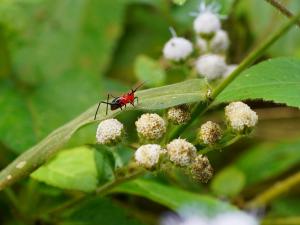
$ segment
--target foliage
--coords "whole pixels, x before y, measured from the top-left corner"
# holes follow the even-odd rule
[[[300,83],[299,76],[300,62],[298,59],[290,58],[278,58],[276,59],[271,59],[252,67],[241,74],[235,81],[231,83],[217,99],[217,102],[226,102],[239,100],[256,99],[261,99],[267,101],[272,101],[276,103],[282,103],[289,106],[300,107],[298,95],[300,91]]]
[[[226,54],[222,52],[227,64],[239,64],[238,69],[230,75],[210,82],[198,75],[194,67],[198,55],[203,53],[196,47],[193,53],[185,60],[178,62],[167,61],[162,55],[162,47],[171,37],[167,29],[172,25],[179,37],[184,37],[195,44],[197,38],[192,31],[194,17],[188,15],[199,12],[199,0],[116,0],[80,0],[72,1],[44,0],[0,1],[0,169],[0,220],[2,225],[33,224],[87,224],[128,225],[157,224],[166,211],[181,213],[187,209],[202,215],[213,217],[221,212],[231,212],[239,210],[259,210],[250,205],[251,200],[271,192],[274,196],[264,203],[263,224],[292,221],[299,213],[299,191],[287,179],[299,170],[300,160],[299,122],[300,92],[299,29],[295,29],[283,36],[296,21],[289,22],[265,1],[252,0],[236,1],[219,0],[219,16],[227,15],[227,20],[222,21],[222,28],[228,32],[232,44]],[[166,158],[160,158],[157,166],[147,171],[137,166],[134,153],[139,146],[148,142],[137,135],[134,124],[140,113],[158,113],[166,122],[166,134],[162,139],[149,141],[165,147],[172,137],[182,137],[196,146],[199,152],[207,155],[207,160],[215,174],[209,184],[196,182],[191,163],[188,167],[177,167]],[[223,115],[224,105],[233,101],[245,101],[258,114],[259,122],[255,133],[251,127],[238,132],[233,129]],[[96,123],[108,118],[116,118],[124,124],[125,134],[122,141],[114,146],[105,146],[96,143],[95,135]],[[140,99],[135,106],[128,104],[126,109],[111,111],[106,115],[106,105],[102,103],[96,120],[94,118],[97,102],[105,100],[107,92],[117,97],[143,82],[143,87],[134,94]],[[216,143],[206,145],[197,137],[200,126],[208,120],[220,123],[223,131]],[[175,125],[168,121],[168,108],[186,103],[191,112],[191,120],[185,124]],[[300,8],[295,1],[287,1],[283,4],[295,14]],[[268,33],[274,38],[264,42]],[[276,137],[266,140],[276,132]],[[255,48],[262,43],[263,48]],[[259,137],[263,129],[265,135]],[[278,187],[285,187],[279,192]]]

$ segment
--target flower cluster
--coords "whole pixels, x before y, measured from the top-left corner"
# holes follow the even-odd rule
[[[193,144],[184,139],[178,138],[171,141],[163,147],[157,144],[146,144],[139,147],[135,153],[135,160],[138,165],[150,170],[159,169],[160,165],[170,163],[178,167],[183,168],[190,172],[193,178],[198,181],[206,183],[212,176],[213,170],[207,158],[207,157],[197,154],[197,149]],[[168,109],[167,116],[168,121],[165,120],[157,114],[153,113],[151,114],[147,113],[142,115],[136,122],[137,132],[142,141],[154,142],[160,140],[166,132],[166,123],[170,122],[176,125],[186,123],[190,118],[190,114],[189,107],[185,105],[180,105]]]
[[[222,16],[218,14],[219,9],[219,5],[214,3],[207,5],[203,2],[200,5],[198,12],[194,13],[195,19],[193,23],[193,28],[196,38],[196,42],[193,47],[192,42],[182,37],[178,37],[173,28],[171,31],[173,36],[165,45],[163,49],[163,55],[165,59],[175,62],[182,62],[192,55],[193,51],[197,57],[194,64],[195,69],[200,77],[203,77],[210,81],[227,76],[235,69],[236,65],[227,65],[225,56],[230,44],[228,33],[222,29],[221,20]]]
[[[178,125],[186,123],[191,117],[188,105],[180,105],[167,109],[167,121],[155,113],[145,113],[140,116],[135,123],[138,136],[143,144],[135,152],[134,157],[136,164],[149,170],[159,169],[162,164],[168,165],[169,164],[185,169],[191,176],[195,180],[203,183],[207,183],[213,175],[213,169],[207,157],[197,152],[197,147],[185,139],[179,138],[172,140],[164,146],[159,144],[167,131],[167,123],[172,123]],[[241,102],[233,102],[224,108],[227,125],[227,131],[239,133],[250,130],[256,125],[258,117],[254,111],[247,105]],[[101,122],[97,128],[96,137],[98,143],[110,145],[115,144],[121,140],[124,133],[124,127],[122,123],[115,119],[108,119]],[[200,126],[197,136],[200,144],[207,148],[220,147],[219,143],[222,138],[224,133],[219,124],[211,121],[208,121]]]

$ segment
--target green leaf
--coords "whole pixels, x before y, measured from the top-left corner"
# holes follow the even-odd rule
[[[266,61],[252,67],[245,71],[234,80],[216,99],[216,103],[227,102],[239,100],[254,99],[262,99],[266,101],[272,101],[276,103],[282,103],[289,106],[300,107],[300,100],[299,96],[300,90],[300,78],[299,74],[300,68],[300,60],[292,58],[279,58]]]
[[[250,149],[241,156],[234,164],[235,166],[245,174],[247,184],[254,184],[269,179],[273,178],[281,174],[300,163],[300,156],[299,152],[300,144],[300,140],[293,140],[295,141],[290,141],[268,144],[263,144]],[[235,180],[235,178],[232,179]]]
[[[22,152],[46,136],[49,132],[77,115],[93,103],[97,101],[103,91],[102,83],[99,75],[106,69],[121,31],[121,24],[127,1],[108,1],[80,0],[75,1],[69,0],[64,1],[54,0],[35,0],[33,1],[6,1],[0,5],[0,12],[5,12],[5,17],[3,23],[16,25],[12,28],[17,30],[15,37],[9,39],[10,43],[2,48],[10,46],[8,55],[14,70],[14,79],[7,79],[0,83],[1,94],[0,99],[0,140],[7,147],[17,153]],[[20,18],[16,19],[17,14]]]
[[[63,1],[55,0],[43,0],[35,2],[37,4],[27,4],[25,8],[21,3],[15,2],[13,7],[19,10],[20,14],[24,13],[27,19],[23,29],[16,40],[27,44],[13,48],[12,55],[17,71],[18,75],[26,80],[28,76],[47,77],[58,77],[71,70],[75,70],[79,69],[84,72],[96,77],[99,72],[104,69],[109,61],[115,42],[119,36],[121,31],[120,25],[122,20],[126,1],[120,0],[112,1],[76,0],[78,1],[68,0]]]
[[[138,94],[139,100],[141,100],[137,108],[148,110],[164,109],[170,107],[186,103],[190,103],[205,100],[208,87],[206,82],[202,79],[195,79],[187,81],[161,87],[140,91]]]
[[[162,85],[166,79],[166,75],[164,71],[160,66],[160,64],[156,61],[146,56],[142,55],[141,55],[136,58],[134,67],[135,69],[135,73],[137,77],[140,81],[145,82],[145,86],[153,87]]]
[[[211,186],[211,188],[217,195],[222,196],[229,197],[233,197],[240,193],[240,192],[243,188],[245,184],[245,176],[242,171],[234,167],[228,167],[223,170],[216,175],[212,181]]]
[[[91,123],[95,122],[94,117],[95,111],[98,105],[96,104],[73,120],[49,134],[49,135],[40,142],[21,155],[5,169],[0,172],[0,188],[13,182],[18,178],[26,176],[43,164],[52,156],[60,150],[69,140],[78,129]],[[134,107],[129,105],[126,110],[153,110],[162,109],[186,103],[190,103],[202,101],[206,100],[206,95],[208,88],[207,83],[202,79],[195,79],[179,83],[151,89],[136,92],[136,94],[139,98],[139,104]],[[105,114],[106,106],[102,104],[98,114],[97,121],[116,116],[122,110],[110,111],[108,115]],[[27,162],[23,170],[18,170],[16,167],[19,163],[25,161]],[[13,179],[5,179],[9,174],[15,178]]]
[[[296,196],[289,196],[287,197],[282,197],[273,201],[271,205],[271,211],[269,212],[269,216],[285,217],[294,216],[300,215],[300,201],[298,197]]]
[[[94,150],[95,158],[95,162],[98,174],[99,185],[106,183],[106,182],[115,178],[114,170],[115,168],[115,159],[110,151],[104,148],[106,147],[102,146],[101,145],[101,149],[97,148],[95,152]]]
[[[62,224],[67,225],[81,224],[88,225],[97,225],[101,224],[110,225],[140,225],[145,224],[135,219],[131,216],[122,208],[116,204],[115,204],[110,200],[106,198],[97,197],[93,197],[93,198],[79,205],[72,209],[63,216],[64,220]]]
[[[201,195],[194,193],[182,190],[174,187],[163,185],[153,181],[137,179],[120,185],[113,190],[113,192],[119,192],[131,194],[136,195],[147,198],[153,201],[163,205],[173,210],[178,210],[183,207],[191,205],[196,208],[199,208],[204,213],[209,215],[213,215],[219,212],[227,210],[234,210],[235,208],[224,202],[222,202],[212,197],[205,195]]]
[[[174,3],[178,5],[182,5],[185,4],[187,0],[173,0],[173,4]]]
[[[90,148],[86,147],[80,147],[76,148],[63,151],[55,156],[52,160],[45,165],[41,167],[33,173],[31,175],[32,178],[56,187],[67,189],[86,191],[93,191],[97,186],[97,171],[94,158],[94,153]]]

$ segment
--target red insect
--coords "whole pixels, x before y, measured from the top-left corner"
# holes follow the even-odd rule
[[[103,101],[99,102],[94,118],[95,121],[101,103],[103,103],[107,105],[106,110],[106,116],[108,112],[108,105],[110,105],[110,108],[112,111],[117,109],[119,108],[122,110],[123,105],[126,109],[126,105],[128,104],[132,104],[130,105],[134,106],[134,102],[136,99],[138,104],[138,98],[139,97],[135,96],[135,91],[136,93],[137,89],[141,87],[144,83],[143,83],[139,85],[134,89],[131,89],[131,91],[122,95],[123,96],[115,97],[109,93],[107,96],[107,101]],[[110,102],[109,103],[109,98],[111,95],[114,99]]]

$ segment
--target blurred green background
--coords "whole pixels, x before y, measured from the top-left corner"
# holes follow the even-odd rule
[[[165,0],[0,0],[0,168],[4,168],[10,161],[46,136],[50,132],[73,118],[101,99],[105,98],[107,92],[117,95],[127,90],[143,78],[152,80],[145,86],[154,87],[185,80],[187,76],[185,69],[177,68],[164,72],[158,67],[164,43],[171,37],[167,27],[173,26],[178,34],[193,40],[192,25],[193,18],[187,14],[198,9],[199,0],[188,0],[182,7]],[[254,196],[270,184],[299,170],[300,126],[300,114],[298,110],[269,103],[259,101],[250,103],[258,113],[260,121],[255,133],[248,139],[236,144],[228,151],[222,153],[214,152],[209,155],[217,175],[210,186],[197,185],[185,179],[184,175],[175,173],[173,177],[155,177],[166,182],[197,192],[209,193],[213,196],[226,196],[238,205],[243,201]],[[229,33],[231,44],[228,56],[228,63],[239,63],[251,49],[258,44],[270,33],[278,28],[286,19],[263,0],[220,0],[223,14],[229,15],[223,26]],[[111,202],[105,199],[95,200],[91,208],[112,208],[126,205],[128,211],[138,218],[144,218],[145,224],[153,224],[166,208],[143,198],[118,195],[112,197],[118,206],[111,206]],[[16,188],[21,203],[30,205],[25,207],[30,214],[47,198],[51,204],[59,203],[65,194],[54,188],[31,181],[25,181]],[[291,56],[300,58],[300,35],[299,28],[295,28],[278,41],[261,59],[282,56]],[[295,188],[284,197],[274,202],[268,212],[270,216],[295,216],[300,214],[299,188]],[[93,126],[82,131],[71,140],[70,146],[75,146],[81,143],[93,143]],[[21,224],[10,219],[6,196],[0,195],[0,220],[8,224]],[[127,112],[119,118],[130,126],[134,124],[136,113]],[[292,11],[297,13],[300,9],[299,0],[281,1]],[[29,192],[33,186],[41,186],[37,195],[42,195],[38,203],[28,197],[36,196]],[[222,119],[222,114],[221,109],[209,114],[202,121],[212,118],[217,121]],[[219,190],[228,180],[225,176],[237,178],[227,192],[225,186]],[[154,72],[156,78],[151,78]]]

